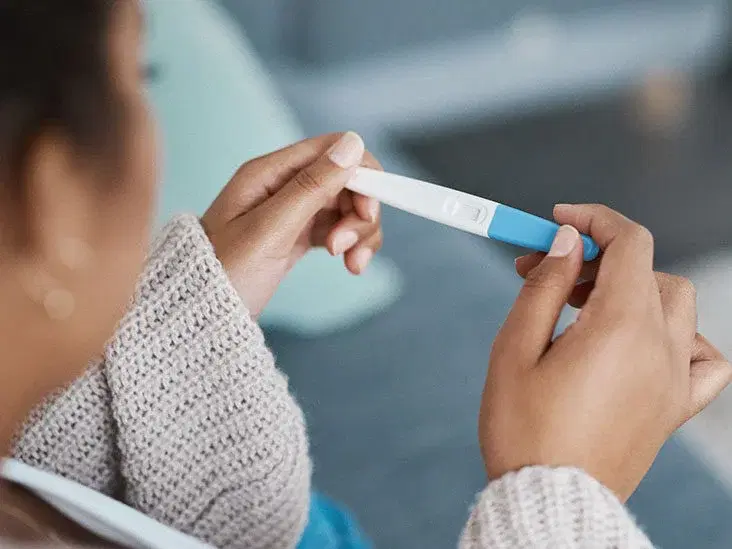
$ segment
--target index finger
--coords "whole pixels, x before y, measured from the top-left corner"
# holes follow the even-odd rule
[[[250,161],[242,167],[240,173],[261,178],[265,181],[269,194],[274,194],[288,181],[304,168],[317,160],[325,151],[342,137],[346,132],[323,135],[306,139]],[[382,170],[381,165],[369,151],[365,150],[361,165],[368,168]]]
[[[595,240],[603,251],[595,284],[594,294],[605,299],[612,299],[615,306],[630,306],[643,301],[638,299],[638,291],[646,284],[651,284],[655,279],[653,275],[653,259],[654,247],[652,235],[646,228],[604,205],[582,205],[557,205],[554,210],[555,220],[560,224],[571,224],[582,233],[587,234]]]
[[[289,181],[303,169],[313,163],[324,154],[326,150],[341,138],[346,133],[331,133],[303,140],[273,152],[249,161],[242,165],[223,190],[213,205],[218,214],[226,218],[234,218],[244,211],[249,211],[277,193]],[[368,168],[381,169],[381,165],[370,152],[365,151],[361,165]]]

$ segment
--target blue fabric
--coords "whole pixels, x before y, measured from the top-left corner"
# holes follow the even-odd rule
[[[324,496],[316,493],[312,497],[308,524],[297,549],[371,549],[372,545],[362,533],[356,521],[349,512]]]

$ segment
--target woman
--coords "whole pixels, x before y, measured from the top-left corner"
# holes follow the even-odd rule
[[[145,100],[139,60],[142,26],[137,0],[0,0],[0,45],[19,59],[0,68],[0,303],[0,348],[3,358],[0,389],[0,455],[15,456],[4,463],[0,488],[0,547],[25,541],[46,542],[53,548],[92,541],[107,547],[100,531],[88,532],[15,482],[18,470],[56,483],[60,476],[123,502],[156,520],[161,533],[182,532],[216,547],[295,547],[306,522],[311,479],[304,420],[254,321],[289,268],[311,247],[322,245],[343,258],[350,272],[361,272],[381,243],[378,204],[343,190],[355,166],[377,166],[354,133],[311,139],[243,165],[201,220],[185,215],[169,223],[144,260],[156,179],[154,130]],[[560,206],[554,216],[562,225],[549,255],[520,258],[516,267],[528,279],[494,345],[480,418],[480,441],[490,482],[477,501],[462,537],[461,547],[652,547],[623,507],[670,433],[714,398],[729,383],[731,367],[695,330],[695,296],[687,281],[652,271],[652,240],[647,231],[616,213],[599,206]],[[583,309],[577,322],[558,340],[550,342],[560,309],[568,301]],[[602,260],[584,267],[578,230],[591,234],[604,250]]]

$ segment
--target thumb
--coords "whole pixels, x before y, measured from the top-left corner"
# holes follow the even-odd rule
[[[361,162],[365,151],[364,143],[360,136],[353,132],[347,132],[322,155],[312,163],[301,170],[279,191],[265,203],[271,221],[275,222],[280,230],[286,234],[299,235],[311,219],[334,197],[344,188]]]
[[[549,252],[539,265],[530,272],[518,297],[495,341],[493,351],[497,358],[504,352],[513,359],[505,362],[524,367],[534,365],[543,355],[551,341],[560,314],[575,286],[582,264],[582,245],[578,231],[572,226],[562,226],[557,232]],[[503,363],[499,359],[494,363]]]

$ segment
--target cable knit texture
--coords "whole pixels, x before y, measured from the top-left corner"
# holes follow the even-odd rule
[[[14,455],[20,460],[110,494],[115,493],[132,506],[158,520],[222,548],[292,548],[298,541],[308,517],[311,469],[302,413],[288,391],[287,379],[275,368],[274,360],[256,323],[251,319],[227,277],[196,217],[180,216],[165,228],[150,256],[132,305],[107,350],[104,362],[93,366],[85,376],[38,409],[20,434]]]
[[[241,303],[196,218],[185,215],[168,224],[153,250],[130,309],[109,346],[104,360],[92,365],[85,375],[37,409],[19,435],[13,456],[31,465],[71,479],[121,499],[158,520],[221,548],[293,548],[298,542],[308,515],[311,469],[302,413],[288,392],[286,379],[276,368],[262,334]],[[480,496],[462,536],[460,549],[585,549],[648,549],[653,547],[618,500],[607,489],[579,470],[535,467],[493,481]]]
[[[630,516],[626,509],[610,491],[584,472],[569,468],[529,467],[515,473],[510,473],[491,483],[480,496],[463,533],[460,549],[554,549],[652,549],[652,544]]]

